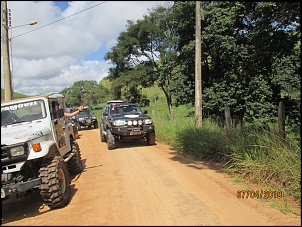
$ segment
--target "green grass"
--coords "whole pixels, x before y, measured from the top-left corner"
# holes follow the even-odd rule
[[[229,145],[232,152],[229,156],[229,160],[225,167],[225,171],[242,179],[248,184],[256,184],[264,187],[270,190],[277,190],[282,191],[283,195],[282,199],[283,203],[280,207],[283,207],[285,213],[296,207],[289,208],[288,203],[290,200],[295,202],[298,205],[301,201],[301,155],[300,140],[295,139],[294,137],[288,136],[286,140],[281,139],[278,135],[275,130],[271,128],[270,130],[257,130],[234,134],[234,137]]]

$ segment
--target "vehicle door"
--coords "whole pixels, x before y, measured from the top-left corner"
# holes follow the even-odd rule
[[[62,106],[59,102],[59,108],[57,109],[57,113],[55,113],[54,106],[56,101],[52,101],[51,107],[52,105],[51,111],[52,117],[51,115],[52,122],[54,129],[54,138],[56,142],[58,148],[61,154],[63,154],[68,153],[71,149],[70,141],[70,137],[69,136],[74,133],[73,132],[72,125],[68,123],[67,119],[65,119],[64,115],[64,111],[63,104]]]

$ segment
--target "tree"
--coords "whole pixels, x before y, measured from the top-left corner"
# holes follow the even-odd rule
[[[240,121],[258,118],[264,118],[271,120],[276,117],[277,106],[286,79],[289,83],[289,76],[297,85],[299,72],[298,55],[293,50],[300,36],[300,3],[278,2],[211,2],[203,2],[204,16],[202,23],[202,39],[203,61],[202,69],[203,81],[203,111],[207,110],[212,115],[222,115],[225,105],[231,106],[232,114],[237,116]],[[194,30],[192,26],[194,18],[194,2],[176,2],[173,7],[178,14],[177,18],[179,26],[178,33],[179,39],[178,50],[180,54],[178,59],[180,68],[183,74],[188,75],[192,82],[194,65],[193,53],[194,49]],[[277,71],[281,71],[274,68],[280,60],[290,59],[294,60],[288,68],[293,68],[294,73],[287,70],[288,78],[275,77]],[[195,98],[187,98],[193,101]],[[192,93],[187,93],[192,97]],[[296,90],[301,87],[297,86]]]
[[[177,42],[176,32],[177,26],[174,17],[177,16],[171,12],[171,7],[167,7],[158,6],[151,11],[149,15],[145,15],[143,20],[139,20],[136,22],[128,21],[127,32],[122,32],[118,38],[118,44],[112,48],[110,52],[106,54],[105,59],[110,60],[115,64],[114,68],[110,69],[110,78],[115,80],[114,85],[115,91],[117,95],[122,86],[121,81],[125,82],[125,79],[128,78],[128,84],[140,82],[143,87],[156,83],[163,91],[166,98],[171,119],[173,120],[173,95],[177,94],[177,93],[183,85],[181,82],[185,81],[179,78],[183,75],[178,73],[179,72],[176,60],[178,53],[176,52]],[[118,77],[123,77],[123,80],[117,80]],[[142,73],[137,74],[132,72],[138,71]],[[146,78],[143,80],[137,80],[137,78]],[[144,69],[147,73],[143,74]]]
[[[61,93],[65,95],[66,101],[69,104],[73,106],[77,106],[81,105],[90,106],[90,107],[96,105],[101,98],[102,101],[106,100],[106,94],[108,94],[108,90],[101,85],[96,83],[98,82],[90,80],[85,81],[81,80],[74,83],[72,87],[66,88],[61,91]]]
[[[202,37],[202,69],[203,113],[207,110],[209,114],[223,115],[225,104],[231,108],[233,116],[237,116],[239,122],[262,118],[266,121],[276,120],[277,106],[285,91],[300,91],[300,54],[296,49],[300,44],[300,2],[245,2],[207,1],[203,4]],[[176,1],[172,7],[156,7],[142,20],[136,22],[128,21],[127,31],[120,34],[117,45],[106,55],[106,59],[112,61],[115,65],[110,70],[109,78],[113,80],[114,90],[117,95],[125,95],[129,97],[136,97],[138,92],[134,87],[145,86],[156,83],[164,91],[172,120],[173,116],[172,105],[176,105],[189,103],[194,104],[195,41],[195,2],[189,1]]]

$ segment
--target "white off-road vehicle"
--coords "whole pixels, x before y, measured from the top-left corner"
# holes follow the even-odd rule
[[[36,96],[28,97],[7,102],[1,102],[1,165],[1,199],[7,199],[13,196],[22,197],[36,190],[40,190],[40,194],[45,204],[51,209],[63,207],[69,203],[70,199],[70,194],[71,174],[77,174],[82,172],[82,160],[79,146],[76,141],[71,123],[64,116],[65,103],[64,102],[64,95],[55,93]],[[57,102],[60,106],[56,116],[53,108]]]

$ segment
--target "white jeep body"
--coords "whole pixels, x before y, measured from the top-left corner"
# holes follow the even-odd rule
[[[24,98],[1,103],[1,162],[2,166],[1,175],[1,199],[6,199],[13,195],[20,196],[37,188],[41,189],[41,194],[45,201],[49,200],[51,192],[50,191],[58,185],[53,185],[48,188],[47,183],[52,177],[42,175],[53,175],[57,180],[59,185],[62,183],[66,186],[66,190],[69,191],[70,183],[69,173],[73,172],[77,173],[82,170],[79,148],[74,138],[72,125],[64,117],[64,95],[54,93],[43,95]],[[46,203],[52,208],[60,207],[66,205],[69,199],[69,192],[61,192],[61,198],[58,202],[51,201]],[[52,111],[53,102],[58,102],[61,104],[59,112],[60,118],[54,119]],[[60,179],[57,173],[50,170],[52,166],[56,166],[63,173],[64,179]],[[7,122],[11,117],[5,118],[8,114],[13,113],[12,122]],[[73,166],[77,169],[72,171]]]

